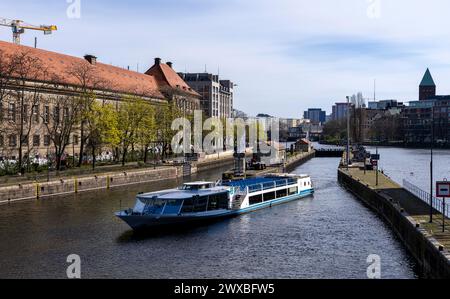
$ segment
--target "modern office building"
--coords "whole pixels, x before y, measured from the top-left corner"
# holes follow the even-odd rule
[[[202,109],[207,117],[231,118],[233,115],[234,89],[234,84],[229,80],[220,80],[218,75],[207,73],[179,73],[180,76],[188,85],[202,96],[201,103]]]
[[[342,102],[340,103],[335,103],[332,108],[332,119],[335,120],[341,120],[347,117],[348,105],[346,102]]]
[[[321,123],[325,123],[326,121],[326,112],[319,108],[310,108],[306,111],[304,111],[304,119],[308,119],[312,121],[311,122],[316,124]]]

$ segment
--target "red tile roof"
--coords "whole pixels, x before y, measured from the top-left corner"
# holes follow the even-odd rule
[[[191,88],[169,65],[162,63],[158,64],[154,64],[145,74],[149,75],[154,76],[161,85],[161,87],[166,87],[168,86],[172,88],[181,90],[187,93],[197,97],[201,97],[201,95]]]
[[[86,66],[93,69],[89,76],[95,78],[95,82],[103,82],[105,90],[130,94],[147,96],[159,98],[165,98],[161,92],[156,78],[152,76],[124,69],[107,64],[99,63],[92,65],[84,59],[67,55],[29,47],[16,45],[11,43],[0,41],[0,52],[9,55],[23,51],[27,53],[33,57],[37,57],[42,65],[48,72],[47,78],[38,78],[38,80],[49,80],[48,77],[53,82],[61,84],[80,86],[80,80],[72,74],[75,66]]]

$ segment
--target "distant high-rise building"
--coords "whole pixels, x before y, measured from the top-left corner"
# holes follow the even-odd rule
[[[335,103],[335,104],[332,108],[332,119],[335,120],[339,120],[343,119],[347,117],[348,104],[345,102],[341,102],[343,103]]]
[[[426,100],[428,99],[436,96],[436,86],[430,72],[428,68],[427,69],[419,86],[419,100]]]
[[[316,123],[325,123],[326,121],[326,112],[319,108],[310,108],[306,111],[304,111],[304,118],[307,119],[311,120],[311,122]]]

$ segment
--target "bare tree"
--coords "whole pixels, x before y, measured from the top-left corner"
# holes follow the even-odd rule
[[[71,143],[70,136],[79,123],[82,114],[83,104],[79,98],[69,95],[61,95],[56,98],[52,113],[50,119],[45,119],[45,115],[42,115],[43,121],[48,131],[50,138],[55,150],[56,164],[56,169],[61,170],[61,161],[67,147]]]
[[[12,70],[8,75],[7,83],[9,91],[2,94],[9,99],[8,108],[7,124],[6,128],[12,139],[18,141],[18,156],[17,165],[22,175],[25,171],[24,166],[24,150],[27,149],[27,161],[29,162],[30,143],[29,138],[31,130],[39,121],[39,104],[42,97],[42,91],[48,76],[47,70],[42,63],[40,59],[30,54],[29,51],[20,51],[11,55],[8,60]]]
[[[87,129],[86,114],[90,112],[93,103],[96,99],[95,92],[97,90],[111,90],[113,86],[111,82],[101,79],[95,72],[94,66],[87,62],[74,64],[67,70],[67,75],[71,76],[76,79],[75,87],[75,91],[78,97],[77,101],[81,104],[82,108],[81,112],[87,113],[81,116],[79,125],[80,137],[80,145],[78,167],[82,165],[85,148],[89,138],[89,133]]]

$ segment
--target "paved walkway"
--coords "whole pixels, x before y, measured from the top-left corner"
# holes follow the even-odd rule
[[[429,219],[430,209],[429,205],[404,189],[399,185],[383,174],[379,172],[378,181],[379,179],[378,186],[376,184],[376,171],[367,171],[364,175],[364,171],[357,168],[350,168],[349,172],[351,176],[358,179],[362,182],[369,185],[369,187],[375,190],[379,190],[390,196],[395,201],[417,222],[431,234],[436,240],[447,248],[450,248],[450,220],[446,218],[446,228],[445,232],[442,232],[442,214],[434,210],[433,219],[433,223],[429,223]],[[346,168],[341,170],[347,172]]]

